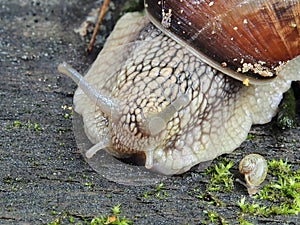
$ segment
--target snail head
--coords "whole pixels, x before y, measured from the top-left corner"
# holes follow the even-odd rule
[[[109,122],[107,126],[108,130],[106,137],[86,152],[86,157],[90,158],[98,151],[105,148],[117,157],[123,157],[130,156],[135,154],[144,159],[145,167],[149,169],[153,168],[153,155],[157,149],[161,149],[164,146],[160,146],[169,135],[172,129],[166,129],[170,121],[180,109],[184,108],[189,103],[189,98],[183,94],[178,96],[175,100],[171,101],[162,97],[155,93],[150,92],[154,90],[149,89],[149,95],[145,95],[146,91],[140,91],[141,87],[129,88],[124,86],[117,90],[113,91],[112,97],[106,96],[102,93],[94,89],[91,84],[85,81],[82,75],[65,62],[58,66],[59,72],[70,77],[100,110]],[[113,96],[117,96],[115,99]]]

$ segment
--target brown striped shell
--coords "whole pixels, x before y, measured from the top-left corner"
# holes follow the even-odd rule
[[[282,63],[295,57],[300,54],[300,0],[216,0],[212,1],[204,0],[145,0],[145,8],[149,18],[155,25],[164,30],[166,34],[182,43],[189,48],[196,54],[200,55],[201,59],[210,65],[226,74],[241,80],[245,79],[244,75],[259,78],[269,77],[277,74],[274,69]],[[245,74],[243,75],[237,74],[237,71]]]

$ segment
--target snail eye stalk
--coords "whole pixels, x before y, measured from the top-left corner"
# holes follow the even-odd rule
[[[115,119],[119,117],[117,116],[121,114],[117,103],[110,98],[102,94],[98,91],[95,90],[90,84],[86,82],[81,74],[68,64],[64,62],[58,65],[58,71],[63,74],[66,75],[72,79],[83,91],[100,109],[100,110],[108,116],[113,115]]]

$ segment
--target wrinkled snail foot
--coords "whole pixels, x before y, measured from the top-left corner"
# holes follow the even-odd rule
[[[154,184],[161,182],[167,178],[167,176],[155,173],[146,169],[144,166],[133,165],[120,161],[104,150],[99,150],[99,146],[95,144],[94,147],[87,137],[84,131],[84,127],[82,118],[79,114],[74,111],[73,114],[73,128],[76,140],[78,147],[84,158],[92,168],[94,170],[99,174],[105,178],[111,181],[121,184],[127,185],[142,186]]]

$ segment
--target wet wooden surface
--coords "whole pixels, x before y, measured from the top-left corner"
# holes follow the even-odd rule
[[[73,93],[76,87],[71,80],[57,73],[57,64],[66,60],[81,72],[85,72],[93,61],[119,13],[119,5],[115,3],[106,18],[98,43],[92,55],[86,55],[85,50],[88,42],[73,31],[80,26],[91,9],[99,7],[96,1],[59,1],[55,0],[41,1],[1,0],[0,14],[0,141],[0,224],[44,224],[62,218],[62,224],[69,224],[68,218],[72,216],[76,222],[83,223],[96,216],[108,214],[114,205],[121,204],[122,215],[138,224],[220,224],[220,221],[210,222],[204,210],[216,212],[230,224],[238,224],[237,220],[242,214],[237,204],[242,196],[247,196],[246,191],[241,185],[235,184],[233,192],[215,194],[226,206],[214,206],[196,197],[205,191],[208,180],[207,176],[195,171],[169,178],[164,181],[163,192],[168,195],[161,198],[155,197],[156,186],[137,187],[120,185],[102,178],[90,168],[78,151],[72,130],[72,118],[67,107],[72,106]],[[244,154],[258,151],[268,159],[279,158],[287,159],[295,169],[299,167],[299,152],[300,120],[298,111],[296,128],[285,131],[279,130],[274,123],[254,127],[251,132],[255,137],[247,141],[233,153],[223,157],[236,163],[231,171],[238,178],[237,164]],[[247,220],[257,224],[296,224],[300,216],[290,215],[286,216],[259,217],[245,216]],[[149,198],[145,197],[146,193],[150,193]]]

